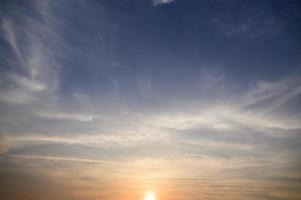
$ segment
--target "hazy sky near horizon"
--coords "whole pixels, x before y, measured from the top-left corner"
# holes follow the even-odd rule
[[[0,200],[31,200],[35,199],[80,200],[142,200],[147,191],[153,191],[159,200],[243,199],[248,200],[297,200],[301,198],[301,16],[301,2],[296,0],[85,0],[1,0],[0,8]]]

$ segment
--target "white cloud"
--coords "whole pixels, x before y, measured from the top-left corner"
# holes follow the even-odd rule
[[[273,82],[260,81],[257,85],[246,92],[242,97],[240,101],[241,102],[241,106],[249,109],[249,111],[258,111],[262,113],[272,111],[276,109],[287,102],[291,99],[301,94],[301,82],[300,78],[295,76],[291,76],[279,81]]]
[[[0,99],[6,103],[15,104],[28,104],[33,102],[38,99],[40,93],[47,94],[55,92],[58,87],[59,81],[59,77],[58,75],[60,67],[54,55],[54,47],[58,41],[55,31],[48,19],[42,22],[24,13],[24,16],[20,19],[13,16],[4,16],[2,19],[2,28],[3,32],[2,36],[11,47],[12,53],[8,55],[8,59],[11,59],[19,68],[14,71],[9,71],[3,75],[0,85],[0,95],[5,96]],[[43,14],[47,14],[47,1],[43,1],[39,7],[44,5]]]
[[[18,58],[18,59],[22,59],[21,53],[18,46],[17,40],[16,33],[14,29],[14,23],[12,18],[6,17],[7,18],[3,18],[2,23],[3,35],[4,37],[11,46],[16,54]]]
[[[14,159],[32,159],[39,160],[56,161],[62,161],[75,162],[92,163],[100,163],[98,164],[104,163],[99,160],[88,159],[72,157],[53,156],[46,156],[28,155],[11,155],[10,157]]]
[[[168,4],[173,2],[176,0],[153,0],[153,5],[156,6],[164,4]]]
[[[108,147],[113,147],[117,144],[123,147],[128,147],[138,145],[149,142],[153,142],[157,141],[161,144],[170,145],[175,138],[170,130],[185,132],[191,130],[211,130],[218,133],[236,134],[240,132],[245,132],[247,129],[254,130],[247,133],[251,135],[257,131],[266,133],[273,138],[274,130],[282,130],[281,132],[285,133],[290,130],[301,128],[300,123],[292,117],[287,117],[285,120],[276,118],[272,115],[265,112],[266,107],[270,107],[270,104],[265,105],[261,112],[250,112],[255,108],[250,108],[246,112],[245,107],[270,98],[277,99],[273,96],[282,97],[281,102],[286,101],[290,97],[300,94],[298,82],[294,81],[290,78],[285,81],[281,81],[277,83],[261,83],[251,89],[244,92],[245,95],[234,95],[230,97],[222,102],[214,102],[205,106],[191,106],[184,107],[179,105],[186,104],[185,99],[178,101],[178,106],[168,109],[161,109],[160,113],[156,112],[149,112],[141,113],[128,110],[126,114],[121,114],[117,111],[112,111],[109,115],[98,109],[95,103],[90,102],[89,99],[80,97],[84,101],[89,101],[89,112],[85,112],[85,106],[80,108],[81,112],[55,111],[48,109],[37,111],[32,113],[41,120],[50,119],[54,119],[60,121],[69,121],[74,123],[66,123],[60,127],[65,133],[71,130],[70,135],[75,134],[74,138],[64,135],[61,137],[45,137],[43,134],[34,136],[25,135],[17,140],[12,137],[12,141],[18,141],[17,146],[21,143],[53,143],[51,142],[93,145],[100,145]],[[83,133],[81,127],[86,127],[89,122],[89,128],[93,127],[93,133]],[[227,148],[234,145],[225,140],[225,145],[220,145],[221,148]],[[217,148],[219,145],[211,144]],[[52,129],[51,125],[46,129]],[[75,123],[78,128],[74,129]],[[104,132],[108,132],[108,134],[101,134]],[[291,94],[286,98],[286,94]],[[230,144],[227,147],[226,142]],[[274,136],[278,137],[279,133]],[[21,95],[22,93],[15,94]]]
[[[41,112],[36,114],[38,115],[38,116],[50,119],[67,120],[83,122],[92,122],[94,117],[90,115],[81,114],[73,113],[55,112]]]
[[[9,74],[8,77],[10,79],[19,85],[20,87],[33,92],[39,92],[43,91],[47,89],[47,85],[44,83],[37,80],[31,79],[27,78],[29,77],[22,76],[15,74]]]

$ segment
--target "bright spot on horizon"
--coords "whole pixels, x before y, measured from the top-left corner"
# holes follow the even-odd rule
[[[156,200],[155,196],[153,192],[148,192],[145,197],[144,200]]]

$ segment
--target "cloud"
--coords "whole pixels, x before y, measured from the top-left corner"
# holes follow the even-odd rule
[[[299,77],[295,76],[291,76],[279,81],[273,82],[261,81],[253,88],[244,95],[242,100],[244,105],[245,109],[250,110],[256,111],[256,110],[260,109],[260,112],[266,112],[271,111],[276,109],[280,106],[283,105],[291,99],[300,95],[301,93],[301,81]]]
[[[23,131],[20,137],[9,133],[17,130],[11,129],[2,130],[8,137],[3,143],[4,149],[11,149],[38,144],[59,143],[68,145],[101,146],[107,149],[124,149],[142,148],[144,144],[156,144],[156,149],[171,147],[171,150],[179,153],[177,148],[188,146],[185,144],[193,144],[204,148],[204,152],[217,155],[225,151],[238,152],[242,149],[252,152],[254,148],[258,145],[253,138],[257,137],[261,138],[263,142],[268,142],[264,138],[268,136],[272,138],[279,138],[281,140],[295,134],[294,132],[301,128],[298,120],[293,116],[288,116],[285,120],[265,111],[270,109],[274,101],[281,102],[281,106],[290,99],[299,94],[299,78],[289,77],[277,82],[260,82],[252,87],[248,90],[242,91],[238,94],[234,93],[224,98],[222,102],[216,101],[203,105],[202,102],[193,102],[194,106],[184,98],[178,99],[177,104],[171,107],[167,107],[158,112],[147,111],[142,112],[129,109],[123,113],[117,110],[107,113],[97,108],[96,104],[97,100],[92,100],[87,96],[84,98],[80,97],[81,104],[85,105],[85,101],[89,101],[89,107],[75,107],[82,112],[70,112],[70,109],[62,109],[58,111],[52,107],[45,109],[41,108],[36,111],[32,111],[29,115],[25,113],[30,125],[29,128],[23,127],[17,132]],[[190,137],[190,132],[194,132],[197,137],[197,141]],[[252,143],[238,145],[244,139]],[[179,140],[183,142],[180,146],[174,146]],[[51,137],[47,136],[48,131],[55,135]],[[39,129],[37,123],[42,124],[43,129]],[[27,133],[34,132],[39,133],[36,135],[28,134]],[[215,85],[210,85],[210,90],[214,89]],[[286,95],[291,93],[293,94],[289,99]],[[268,101],[268,104],[262,104],[261,101]],[[178,138],[178,134],[183,135],[183,138]],[[218,146],[213,140],[218,139]],[[188,145],[193,152],[192,145]],[[292,143],[292,140],[288,140],[287,143]],[[211,133],[211,138],[207,135]],[[61,104],[61,108],[65,107]],[[9,122],[14,124],[17,122]]]
[[[266,177],[300,177],[300,115],[301,78],[297,75],[288,76],[277,80],[257,80],[245,87],[238,81],[227,79],[226,73],[220,73],[214,66],[176,67],[182,63],[181,58],[172,60],[168,52],[158,56],[164,60],[148,60],[143,51],[150,52],[154,49],[165,50],[146,45],[141,53],[135,55],[133,49],[137,44],[131,44],[132,39],[138,42],[136,25],[143,29],[151,29],[156,31],[140,36],[155,43],[158,35],[156,18],[151,18],[152,23],[146,27],[130,13],[119,10],[111,11],[110,2],[104,6],[99,2],[98,7],[89,1],[81,4],[70,2],[35,1],[27,3],[31,13],[21,8],[18,15],[3,12],[1,24],[4,59],[0,79],[0,170],[21,171],[31,170],[70,184],[78,185],[80,199],[90,199],[93,194],[99,194],[99,185],[104,186],[103,182],[116,186],[118,181],[126,182],[120,190],[133,191],[131,184],[135,176],[138,188],[148,181],[166,183],[167,189],[179,191],[174,199],[188,196],[192,199],[199,199],[199,193],[205,199],[218,198],[216,192],[232,200],[233,194],[238,195],[237,199],[261,197],[265,200],[271,188],[280,183],[269,182]],[[248,18],[233,22],[226,17],[220,16],[215,22],[220,31],[230,37],[240,36],[255,37],[266,34],[266,28],[261,33],[263,23],[258,20],[254,23]],[[163,46],[178,37],[170,32],[172,27],[163,35]],[[167,0],[153,0],[153,6],[167,5],[175,1]],[[102,194],[93,196],[94,199],[111,199]],[[117,59],[118,67],[111,67],[112,61]],[[105,12],[86,12],[98,8]],[[241,188],[253,188],[250,193]],[[154,14],[152,12],[145,12],[142,16]],[[174,21],[167,19],[164,24]],[[290,181],[279,182],[284,185]],[[183,46],[190,45],[190,40]],[[188,51],[180,56],[187,56]],[[199,60],[191,59],[189,63]],[[281,196],[270,193],[270,196]],[[217,66],[223,68],[228,66]]]
[[[22,76],[15,74],[10,74],[6,77],[11,80],[17,84],[22,88],[25,90],[28,90],[32,92],[40,92],[46,90],[47,88],[46,84],[37,80],[30,79],[27,77]]]
[[[55,92],[59,84],[59,75],[60,65],[54,54],[56,46],[59,42],[58,38],[52,25],[50,18],[45,19],[45,22],[33,17],[24,11],[21,18],[16,15],[4,15],[1,21],[2,27],[2,38],[6,41],[10,48],[11,49],[7,49],[6,61],[7,65],[4,74],[1,78],[2,80],[0,84],[0,93],[2,97],[1,100],[9,104],[29,104],[38,99],[41,94],[46,95]],[[46,14],[47,10],[46,5],[42,13]],[[47,5],[45,0],[43,4]]]
[[[10,156],[14,159],[34,159],[39,160],[56,161],[60,161],[75,162],[92,163],[96,164],[97,163],[99,164],[104,163],[99,160],[86,159],[70,157],[54,156],[46,156],[28,155],[12,155]]]
[[[41,113],[37,113],[37,116],[49,119],[63,120],[67,120],[83,122],[92,122],[93,120],[93,116],[89,115],[80,114],[72,113],[54,112],[39,112]]]
[[[168,4],[173,2],[176,0],[153,0],[153,5],[155,6],[159,6],[164,4]]]

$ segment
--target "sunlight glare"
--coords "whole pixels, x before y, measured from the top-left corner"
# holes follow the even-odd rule
[[[153,192],[148,192],[145,197],[144,200],[156,200],[155,196]]]

